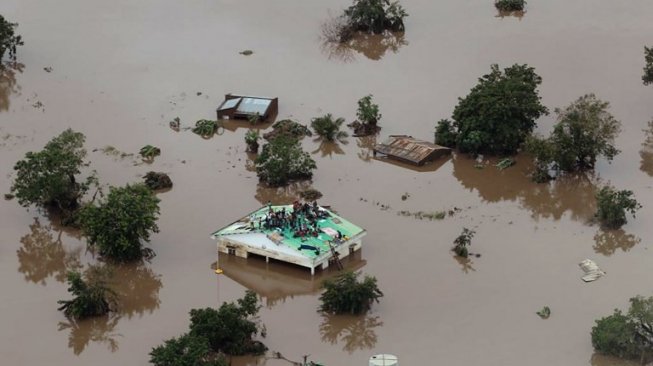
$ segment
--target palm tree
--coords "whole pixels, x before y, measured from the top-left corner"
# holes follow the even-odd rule
[[[340,127],[346,121],[342,118],[336,118],[334,121],[334,117],[330,114],[326,114],[325,116],[313,118],[311,122],[311,126],[315,131],[315,133],[324,139],[332,142],[338,140],[342,140],[349,135],[344,131],[340,131]]]

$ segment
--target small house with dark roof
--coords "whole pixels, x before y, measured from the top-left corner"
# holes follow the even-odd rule
[[[380,154],[390,159],[393,159],[411,164],[421,166],[440,157],[451,153],[452,149],[422,140],[416,139],[411,136],[403,135],[391,135],[383,142],[375,145],[373,151],[375,156]]]
[[[228,119],[248,119],[257,118],[263,121],[268,121],[274,119],[278,112],[278,98],[273,98],[249,96],[243,96],[230,94],[226,94],[225,99],[217,109],[217,120]]]

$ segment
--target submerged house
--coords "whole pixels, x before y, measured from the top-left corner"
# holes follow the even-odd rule
[[[264,121],[270,121],[274,119],[278,112],[278,98],[273,98],[249,96],[242,96],[230,94],[226,94],[225,99],[217,109],[217,120],[228,119],[245,119],[250,120],[254,118]]]
[[[366,234],[365,230],[342,218],[326,208],[316,205],[297,204],[291,205],[265,206],[214,232],[210,237],[217,241],[218,252],[245,258],[253,255],[265,258],[293,264],[310,269],[313,276],[315,269],[326,269],[332,263],[340,264],[340,260],[361,249],[362,239]]]
[[[391,135],[384,141],[378,144],[374,147],[373,152],[375,157],[380,154],[388,158],[415,165],[421,166],[428,162],[431,162],[440,157],[451,153],[452,149],[422,140],[416,139],[411,136],[403,135]]]

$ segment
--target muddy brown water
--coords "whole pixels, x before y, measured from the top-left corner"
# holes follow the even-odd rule
[[[530,1],[523,17],[498,17],[491,1],[402,1],[410,14],[406,33],[399,38],[370,37],[356,41],[343,59],[329,53],[319,38],[320,22],[348,2],[168,0],[119,1],[71,0],[56,3],[31,0],[3,0],[0,13],[18,24],[27,45],[19,49],[20,70],[0,76],[0,192],[9,192],[13,163],[69,126],[86,134],[90,160],[104,184],[118,185],[139,180],[150,168],[170,173],[175,188],[161,195],[160,233],[153,235],[151,246],[158,254],[150,264],[112,268],[123,306],[116,315],[73,324],[57,311],[57,300],[66,298],[65,270],[98,263],[75,232],[65,231],[35,210],[22,208],[14,201],[0,201],[0,325],[0,354],[5,365],[147,365],[149,349],[187,330],[189,309],[215,305],[241,297],[248,285],[261,293],[269,348],[297,361],[304,353],[328,365],[365,365],[370,355],[383,352],[398,354],[403,365],[625,365],[593,353],[589,333],[595,319],[625,306],[634,294],[653,295],[651,284],[653,192],[651,143],[644,131],[653,116],[653,88],[642,86],[643,46],[651,43],[653,4],[649,1]],[[324,193],[322,202],[369,231],[360,258],[351,265],[377,277],[385,296],[365,317],[332,317],[317,313],[319,284],[294,269],[233,260],[224,265],[228,273],[217,278],[211,268],[217,256],[208,234],[267,201],[286,202],[309,183],[299,183],[278,190],[259,186],[243,141],[246,128],[233,127],[207,141],[187,131],[173,132],[167,122],[178,116],[184,128],[203,118],[213,118],[215,108],[228,91],[280,97],[280,118],[295,118],[307,124],[310,118],[327,112],[353,120],[357,99],[371,92],[382,110],[381,137],[402,132],[430,140],[436,120],[449,116],[456,102],[494,62],[504,66],[517,62],[533,65],[544,81],[540,89],[544,104],[551,108],[565,105],[584,93],[593,92],[612,103],[611,112],[624,123],[617,143],[622,152],[611,164],[601,160],[593,177],[570,177],[544,186],[531,183],[527,177],[528,159],[519,155],[516,166],[499,172],[491,159],[481,170],[466,156],[455,156],[430,169],[411,169],[373,159],[370,150],[375,138],[349,138],[347,144],[327,145],[306,137],[302,143],[319,164],[312,185]],[[621,231],[605,232],[592,223],[594,189],[605,181],[632,190],[644,207]],[[150,165],[93,150],[110,145],[125,153],[136,153],[145,144],[159,145],[163,153]],[[464,226],[477,231],[470,250],[481,255],[459,263],[448,249]],[[594,283],[583,284],[577,263],[586,257],[595,260],[608,274]],[[398,216],[397,211],[440,211],[456,207],[462,210],[438,222]],[[244,357],[237,364],[285,365],[284,361]],[[538,131],[548,133],[554,120],[552,116],[540,118]],[[534,314],[546,304],[553,312],[547,321]],[[239,54],[244,48],[255,51],[250,57]]]

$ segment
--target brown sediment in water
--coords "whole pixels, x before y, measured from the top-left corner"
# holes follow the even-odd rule
[[[327,365],[364,365],[372,353],[396,353],[403,364],[596,365],[628,364],[593,354],[589,333],[595,319],[627,306],[627,299],[635,294],[650,295],[650,265],[653,255],[650,245],[653,192],[644,130],[653,113],[650,102],[653,89],[642,85],[643,48],[653,30],[649,17],[653,7],[649,1],[573,3],[558,0],[531,4],[523,20],[497,19],[492,5],[457,1],[405,3],[409,44],[385,51],[377,62],[356,51],[356,62],[344,63],[327,58],[318,39],[319,25],[330,5],[317,2],[194,3],[75,0],[53,6],[32,0],[10,0],[0,3],[0,13],[18,24],[26,43],[17,53],[25,68],[0,87],[0,127],[3,135],[30,137],[0,145],[0,192],[9,193],[13,164],[28,151],[38,150],[51,138],[69,126],[87,135],[86,149],[111,145],[131,153],[150,143],[165,151],[150,165],[133,166],[96,152],[88,155],[103,184],[118,185],[135,182],[149,170],[165,171],[175,178],[175,188],[161,197],[160,233],[154,234],[150,245],[157,253],[151,264],[113,269],[125,296],[123,309],[110,317],[72,324],[58,311],[56,301],[68,297],[62,277],[67,269],[99,262],[72,231],[60,233],[38,210],[21,208],[15,200],[0,200],[0,286],[2,290],[0,348],[4,363],[14,365],[147,365],[150,348],[187,331],[189,310],[240,298],[246,287],[225,275],[216,276],[210,265],[216,261],[216,244],[207,237],[214,230],[269,201],[285,204],[311,185],[325,194],[319,202],[332,205],[339,213],[368,230],[363,246],[364,273],[376,276],[385,295],[365,318],[325,317],[317,312],[319,288],[298,297],[283,289],[273,296],[280,299],[260,312],[267,329],[266,346],[296,361],[304,354]],[[373,159],[371,148],[390,134],[405,134],[431,141],[436,120],[450,116],[459,96],[464,96],[491,64],[529,63],[543,77],[542,102],[550,108],[564,105],[590,91],[611,103],[611,111],[624,125],[616,144],[623,152],[610,164],[600,160],[595,176],[567,178],[541,185],[530,182],[528,157],[516,156],[517,165],[498,171],[494,158],[480,170],[473,159],[458,155],[427,171],[417,171]],[[260,187],[245,152],[244,135],[248,129],[270,126],[226,123],[223,133],[205,141],[188,130],[172,131],[168,122],[178,116],[187,128],[191,121],[214,117],[217,106],[226,92],[280,96],[279,117],[306,121],[327,111],[354,121],[357,100],[371,92],[383,115],[380,136],[352,137],[335,152],[308,138],[301,141],[319,165],[312,180],[281,189]],[[632,190],[645,207],[619,232],[605,232],[592,222],[595,189],[605,183]],[[477,231],[471,249],[483,256],[461,263],[452,258],[451,243],[464,226]],[[398,209],[414,212],[461,207],[461,212],[438,222],[397,216]],[[577,264],[587,257],[597,262],[608,274],[592,284],[582,283]],[[288,365],[287,361],[244,358],[233,361],[242,364]],[[544,323],[534,313],[545,303],[556,313]],[[551,116],[538,120],[538,131],[547,135],[555,119]],[[237,54],[245,45],[257,51],[251,58]],[[301,287],[305,279],[289,276],[287,285]],[[385,212],[369,202],[382,202],[393,208]],[[37,100],[48,108],[34,109]]]

